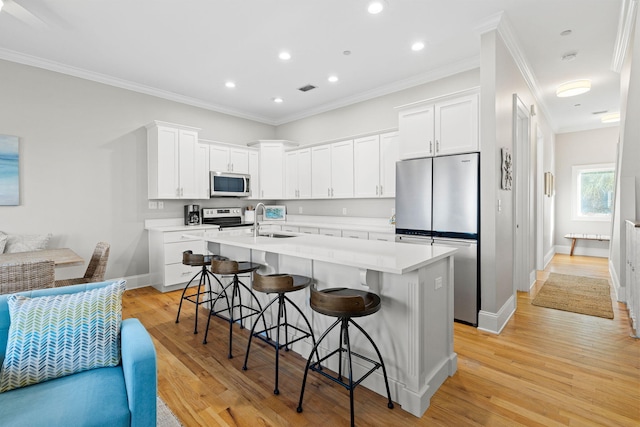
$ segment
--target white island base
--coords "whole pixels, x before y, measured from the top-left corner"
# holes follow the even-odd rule
[[[392,400],[401,405],[404,410],[418,417],[422,416],[429,406],[431,397],[445,380],[457,371],[457,356],[453,349],[453,256],[455,249],[445,247],[413,245],[403,243],[359,240],[313,235],[297,235],[291,238],[253,237],[245,231],[224,231],[204,234],[210,253],[223,255],[236,260],[248,260],[265,265],[258,271],[264,274],[276,272],[305,275],[314,278],[318,290],[333,287],[345,287],[370,290],[381,296],[382,306],[380,311],[370,316],[354,319],[375,341],[386,364]],[[315,312],[309,306],[309,289],[287,294],[303,311],[311,323],[316,339],[336,320]],[[358,331],[351,333],[352,351],[376,360],[375,351]],[[386,389],[380,368],[360,384],[386,397]],[[323,342],[319,352],[321,358],[337,346],[339,328]],[[292,350],[307,358],[314,343],[308,338],[295,343]],[[290,322],[304,329],[305,323],[293,309],[288,314]],[[370,368],[354,358],[354,379]],[[255,292],[263,305],[274,296]],[[332,357],[327,367],[337,372],[337,357]],[[312,401],[314,391],[309,388],[305,393],[307,403]],[[276,323],[275,310],[271,318],[267,317],[267,325]],[[295,336],[295,331],[290,327],[290,338]],[[251,355],[247,367],[251,370]],[[251,300],[245,296],[242,301]]]

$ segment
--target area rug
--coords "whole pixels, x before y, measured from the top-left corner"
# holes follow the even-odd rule
[[[181,427],[182,425],[178,419],[162,400],[160,397],[157,397],[157,427]]]
[[[613,319],[613,312],[609,285],[606,279],[551,273],[532,302],[533,305],[567,311],[594,316]]]

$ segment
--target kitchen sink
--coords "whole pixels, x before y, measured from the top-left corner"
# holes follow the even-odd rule
[[[261,237],[276,238],[287,238],[296,237],[293,235],[284,234],[274,233],[268,233],[266,234],[260,234]]]

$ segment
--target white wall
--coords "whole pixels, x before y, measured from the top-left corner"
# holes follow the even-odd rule
[[[21,201],[19,206],[0,206],[0,230],[13,233],[54,233],[49,247],[70,247],[88,261],[97,242],[103,240],[112,244],[107,278],[144,275],[149,271],[147,235],[143,228],[144,219],[183,217],[183,205],[194,201],[165,201],[165,210],[148,210],[147,194],[146,124],[158,120],[200,127],[202,138],[240,144],[259,139],[271,139],[275,137],[274,127],[61,74],[6,61],[0,61],[0,133],[19,136],[20,140],[20,175]],[[84,275],[86,265],[79,267],[58,268],[56,272],[58,279]],[[206,201],[208,207],[243,201],[234,200]]]
[[[535,105],[538,113],[531,118],[530,151],[532,158],[532,169],[536,171],[537,135],[534,129],[540,128],[545,142],[545,152],[551,152],[555,138],[547,119],[536,104],[535,99],[513,57],[498,31],[491,31],[482,35],[481,42],[481,141],[482,146],[481,165],[482,194],[481,199],[481,279],[482,285],[480,327],[495,332],[499,331],[515,308],[515,294],[513,284],[513,231],[514,217],[513,206],[514,196],[513,191],[502,190],[500,169],[501,147],[507,147],[513,151],[513,95],[517,94],[526,106]],[[552,157],[544,160],[546,168],[554,163]],[[534,186],[534,192],[543,190]],[[498,211],[499,202],[501,207]]]
[[[556,228],[555,232],[556,252],[561,253],[569,253],[571,240],[563,238],[566,233],[611,234],[611,221],[585,221],[572,219],[572,167],[579,165],[615,163],[617,145],[620,131],[618,126],[608,128],[560,134],[556,135],[556,148],[555,201],[556,205],[555,220]],[[591,241],[580,240],[576,245],[574,254],[581,255],[608,257],[609,251],[609,242]]]

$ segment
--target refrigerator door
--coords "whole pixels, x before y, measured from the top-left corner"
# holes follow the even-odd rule
[[[433,231],[444,237],[453,237],[477,239],[478,235],[479,201],[479,153],[474,153],[437,157],[433,159]]]
[[[453,247],[458,249],[454,256],[454,318],[455,320],[477,326],[478,321],[479,299],[478,256],[478,248],[477,241],[473,240],[451,239],[445,239],[435,238],[432,244]]]
[[[423,158],[396,162],[396,229],[399,233],[403,230],[412,230],[412,233],[430,235],[432,228],[432,213],[431,209],[432,189],[432,158]]]

